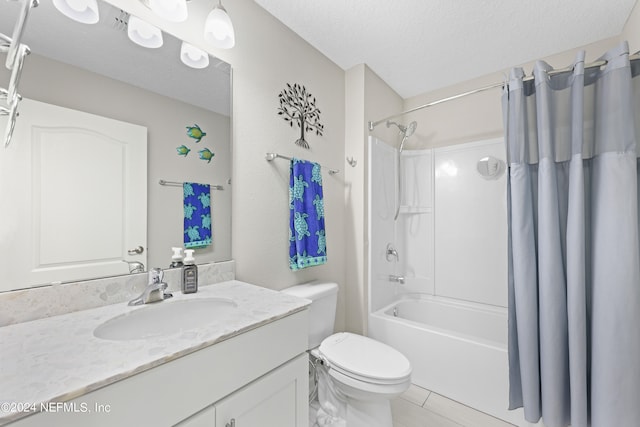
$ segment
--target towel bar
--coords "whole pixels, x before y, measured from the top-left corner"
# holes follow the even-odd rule
[[[158,184],[165,186],[178,186],[182,187],[184,183],[183,182],[171,181],[160,179]],[[210,188],[216,190],[222,190],[225,188],[221,185],[210,185]]]
[[[288,160],[292,160],[292,158],[290,157],[284,156],[277,153],[266,153],[265,157],[267,161],[272,161],[277,158],[280,158]],[[328,168],[328,173],[332,175],[335,174],[339,173],[341,171],[338,169],[334,169]]]

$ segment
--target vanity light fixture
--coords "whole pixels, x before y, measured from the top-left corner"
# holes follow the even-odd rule
[[[188,43],[183,41],[181,47],[180,58],[182,62],[186,65],[190,67],[199,69],[206,68],[209,64],[209,55],[204,51]]]
[[[186,20],[188,16],[187,5],[187,0],[143,0],[143,3],[151,9],[155,14],[164,19],[171,22],[182,22]]]
[[[130,15],[127,28],[127,33],[130,40],[141,46],[149,48],[160,48],[163,44],[162,33],[160,29],[133,15]]]
[[[204,28],[204,37],[206,41],[219,48],[228,49],[232,48],[235,44],[235,35],[233,25],[229,16],[219,0],[218,5],[214,7],[207,17]]]
[[[99,20],[99,12],[96,0],[53,0],[53,3],[57,10],[66,16],[78,22],[88,24],[96,24]]]

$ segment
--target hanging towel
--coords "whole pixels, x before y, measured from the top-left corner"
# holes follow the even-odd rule
[[[292,158],[290,168],[290,182],[289,195],[290,223],[289,236],[290,244],[289,257],[290,269],[295,271],[307,267],[319,265],[326,263],[326,242],[324,216],[324,204],[321,173],[319,164],[299,159]]]
[[[200,248],[208,246],[212,243],[211,217],[211,208],[210,185],[197,183],[185,182],[183,186],[184,228],[184,244],[185,248]]]

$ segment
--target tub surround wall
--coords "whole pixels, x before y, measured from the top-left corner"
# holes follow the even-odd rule
[[[0,306],[4,308],[0,313],[0,327],[89,309],[114,304],[124,304],[140,294],[148,282],[148,273],[140,273],[128,275],[33,288],[0,293]],[[234,261],[198,265],[199,285],[204,286],[235,279],[235,265]],[[164,281],[169,285],[168,291],[181,293],[181,268],[165,269]]]
[[[435,263],[435,295],[496,306],[507,307],[507,239],[506,172],[502,173],[497,179],[484,179],[476,169],[477,161],[490,156],[506,162],[506,156],[503,138],[497,138],[492,140],[469,143],[450,147],[434,149],[435,184],[434,189],[435,223],[434,229]],[[409,247],[410,252],[418,252],[419,248]]]

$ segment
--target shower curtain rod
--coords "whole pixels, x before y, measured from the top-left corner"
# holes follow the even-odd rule
[[[370,121],[368,122],[369,131],[373,131],[377,125],[391,119],[429,107],[477,93],[496,88],[502,88],[509,83],[505,81],[493,84],[458,94],[415,107],[411,109],[383,118],[374,122]],[[550,71],[548,75],[555,75],[573,71],[573,66]],[[601,67],[607,63],[606,59],[591,63],[585,64],[585,69],[597,67]],[[629,56],[630,61],[634,61],[640,59],[640,51],[634,54]],[[523,81],[533,80],[534,76],[528,76],[523,79]]]

